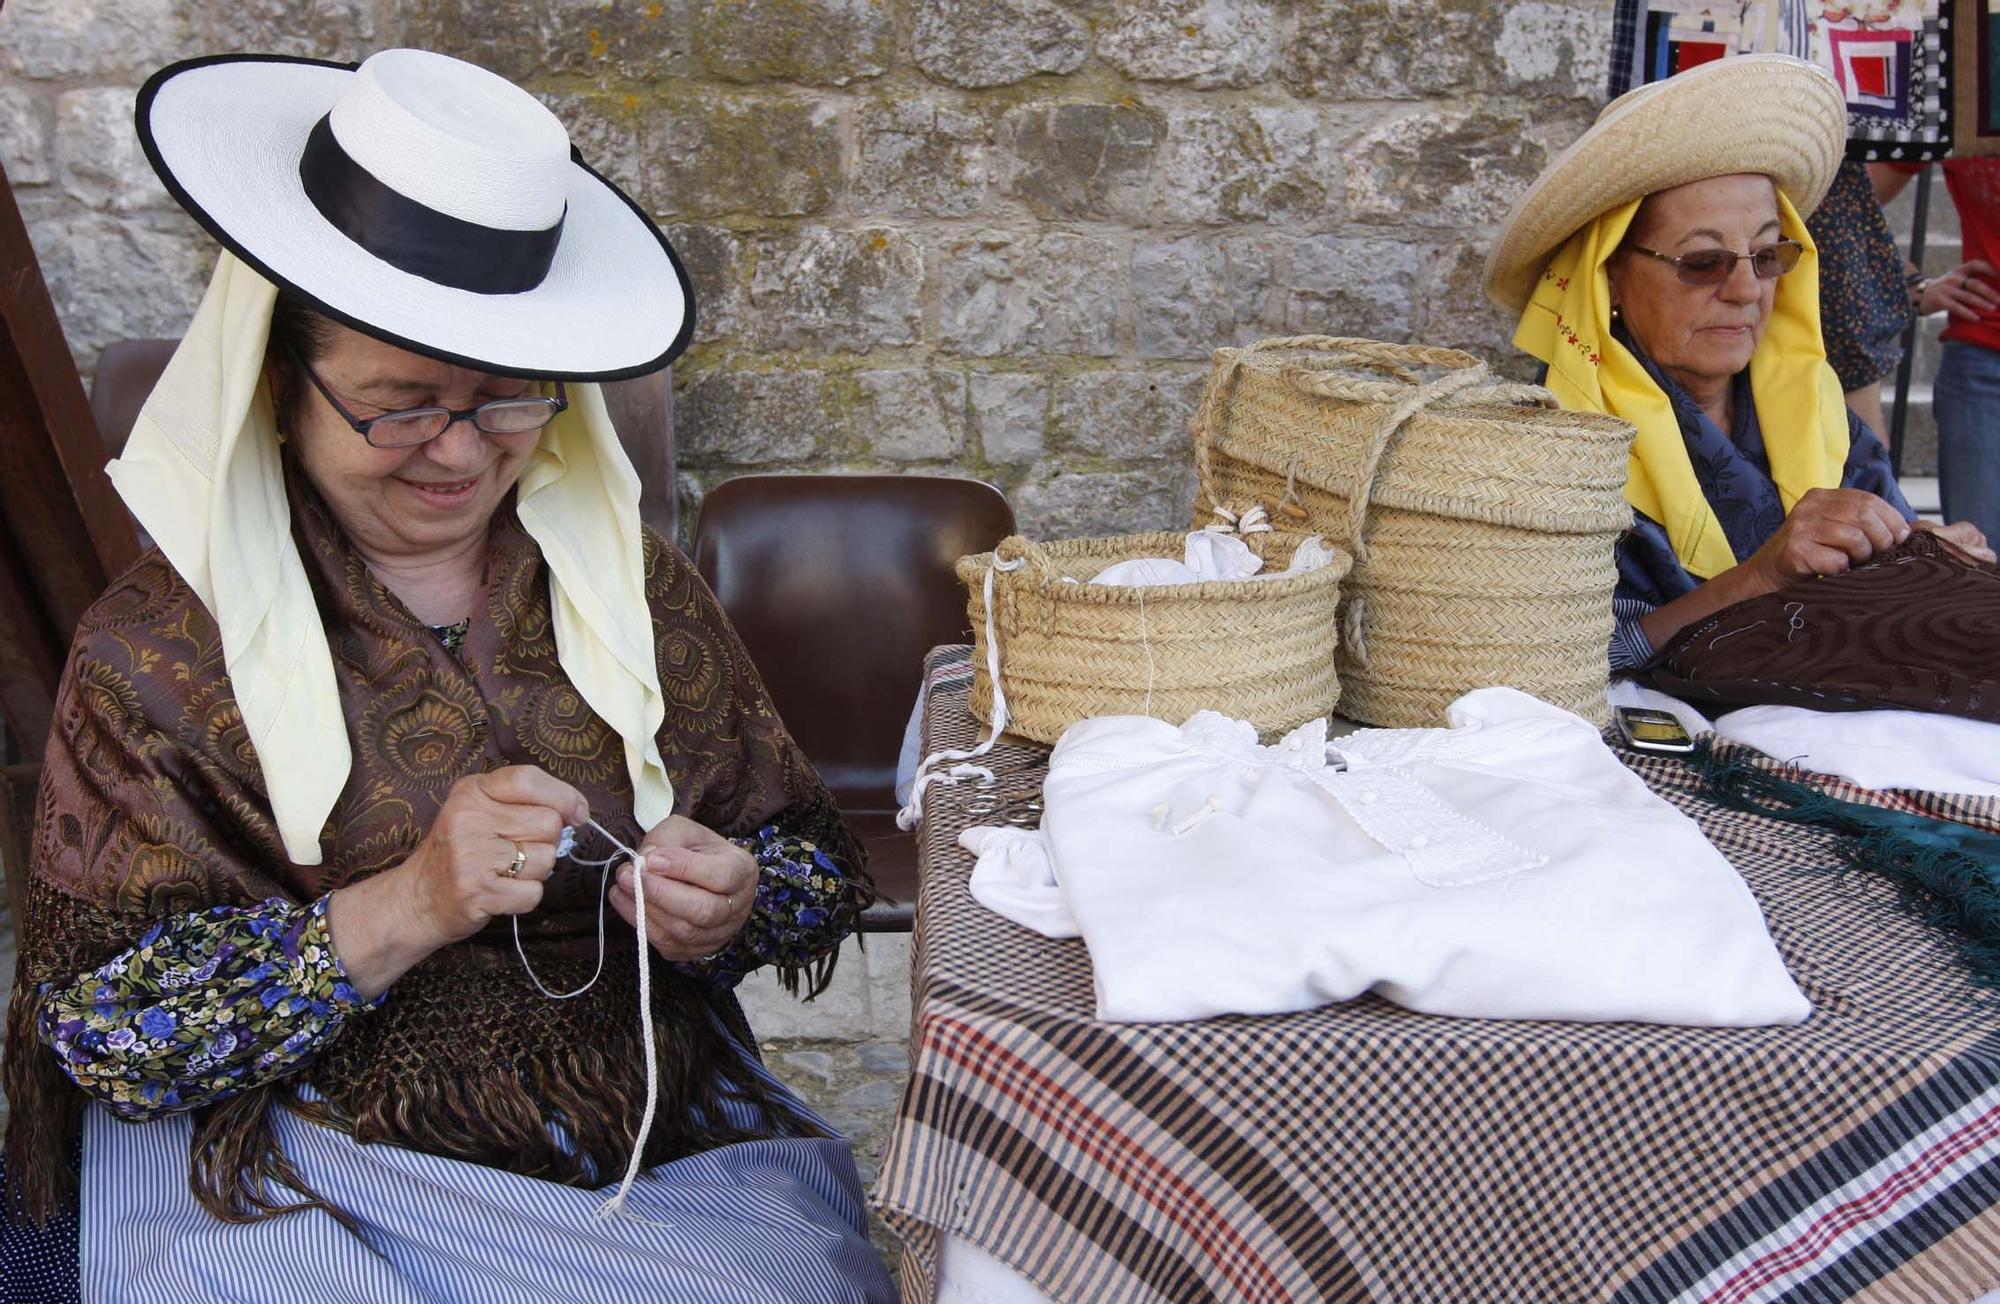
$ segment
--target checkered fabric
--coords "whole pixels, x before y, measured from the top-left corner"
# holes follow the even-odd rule
[[[1810,785],[1844,801],[1895,810],[1966,824],[1988,832],[2000,833],[2000,797],[1983,797],[1902,789],[1873,789],[1862,787],[1840,777],[1804,770],[1755,750],[1717,737],[1711,744],[1718,758],[1733,762],[1745,762]]]
[[[1895,908],[1892,888],[1867,876],[1814,873],[1839,862],[1826,835],[1704,803],[1683,762],[1629,755],[1627,764],[1698,822],[1753,887],[1790,969],[1816,1008],[1803,1027],[1747,1030],[1457,1020],[1414,1013],[1371,997],[1296,1015],[1148,1026],[1097,1023],[1085,946],[1041,937],[977,906],[966,887],[972,859],[955,844],[977,789],[932,788],[921,836],[923,873],[913,952],[913,1071],[873,1200],[905,1239],[905,1298],[929,1301],[940,1234],[962,1236],[1004,1260],[1058,1300],[1709,1300],[1969,1300],[2000,1279],[2000,1004],[1970,988],[1947,947]],[[933,652],[925,748],[971,745],[980,730],[966,709],[966,648]],[[1002,744],[990,759],[1015,798],[1040,786],[1046,749]]]

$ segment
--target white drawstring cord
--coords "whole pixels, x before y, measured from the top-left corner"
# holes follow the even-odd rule
[[[598,896],[598,961],[591,978],[575,990],[559,994],[548,989],[533,971],[520,940],[519,915],[513,916],[514,945],[523,967],[537,989],[550,1000],[566,1000],[587,992],[601,976],[605,958],[605,906],[609,875],[613,867],[624,860],[632,864],[635,925],[638,962],[638,993],[646,1088],[645,1102],[628,1164],[617,1191],[599,1209],[596,1218],[602,1220],[623,1214],[626,1200],[642,1166],[644,1150],[657,1112],[659,1091],[655,1028],[651,1007],[650,960],[647,934],[643,855],[637,850],[624,844],[595,820],[585,821],[616,849],[613,856],[600,860],[574,857],[575,829],[566,827],[557,848],[557,858],[568,856],[578,865],[601,868]]]
[[[984,626],[987,655],[987,670],[992,693],[992,718],[989,733],[985,740],[970,750],[945,749],[927,756],[918,768],[909,801],[897,814],[896,824],[902,831],[914,831],[922,817],[924,791],[933,784],[954,785],[963,778],[979,777],[984,787],[995,783],[994,771],[982,766],[954,764],[947,770],[934,772],[933,767],[946,762],[968,762],[986,754],[995,746],[1009,718],[1000,673],[1000,662],[995,617],[994,576],[997,571],[1013,572],[1025,565],[1025,557],[1004,561],[996,555],[983,578]]]

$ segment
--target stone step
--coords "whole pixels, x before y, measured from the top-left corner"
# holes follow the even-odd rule
[[[1905,476],[1934,476],[1936,472],[1936,427],[1932,411],[1930,386],[1925,384],[1913,384],[1909,400],[1909,408],[1903,435],[1905,445],[1903,468]],[[1887,386],[1883,395],[1885,418],[1892,423],[1894,418],[1894,401],[1893,386]],[[1881,432],[1886,440],[1887,432]]]

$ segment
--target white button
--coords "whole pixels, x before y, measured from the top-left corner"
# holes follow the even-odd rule
[[[1426,848],[1429,844],[1429,839],[1427,835],[1421,834],[1417,834],[1411,838],[1410,843],[1411,847],[1418,849]]]
[[[1376,803],[1378,799],[1377,793],[1371,790],[1365,790],[1359,795],[1359,799],[1363,804],[1372,805]]]

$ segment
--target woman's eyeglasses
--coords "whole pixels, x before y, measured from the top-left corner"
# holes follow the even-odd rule
[[[1761,280],[1772,280],[1795,269],[1803,252],[1803,245],[1787,238],[1744,255],[1722,249],[1704,249],[1677,256],[1668,255],[1636,244],[1629,247],[1635,251],[1674,265],[1681,283],[1688,286],[1709,287],[1721,284],[1733,275],[1737,261],[1748,259],[1755,276]]]
[[[494,400],[461,411],[435,406],[400,410],[369,419],[358,419],[337,400],[302,357],[294,360],[332,409],[372,446],[380,448],[406,448],[427,443],[442,435],[455,421],[470,420],[479,431],[494,435],[522,434],[542,429],[568,407],[564,387],[557,381],[555,397],[537,396]]]

